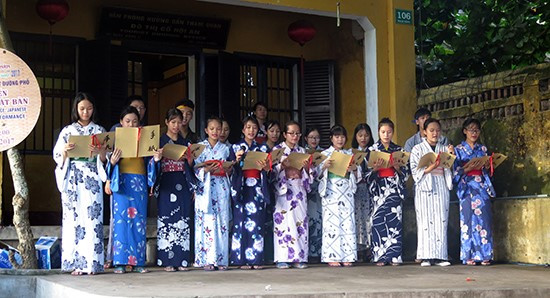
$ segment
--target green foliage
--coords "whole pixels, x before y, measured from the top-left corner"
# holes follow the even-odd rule
[[[427,88],[469,78],[550,61],[550,1],[546,0],[415,0],[415,34],[417,61],[417,87]]]

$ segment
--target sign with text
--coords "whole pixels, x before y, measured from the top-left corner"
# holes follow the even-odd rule
[[[40,115],[41,105],[41,97],[40,88],[36,79],[32,71],[29,67],[23,60],[13,53],[4,49],[0,49],[0,151],[4,151],[17,145],[23,141],[30,133],[34,128]]]
[[[205,48],[224,49],[226,45],[230,22],[229,20],[159,13],[119,8],[103,8],[99,35],[122,40],[140,40],[166,42],[173,42],[189,46],[193,46]]]
[[[410,10],[395,9],[395,19],[397,24],[405,24],[412,25],[413,21],[413,12]]]

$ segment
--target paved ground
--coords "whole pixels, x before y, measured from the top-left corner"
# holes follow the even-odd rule
[[[314,265],[305,270],[292,269],[284,270],[269,268],[259,271],[246,271],[234,269],[224,272],[205,272],[199,269],[194,269],[188,272],[167,273],[158,268],[153,268],[151,273],[145,274],[131,273],[116,275],[111,272],[95,276],[84,276],[76,277],[65,274],[36,277],[36,297],[199,297],[221,297],[225,296],[240,297],[280,296],[309,297],[465,297],[550,297],[550,268],[541,266],[495,265],[489,267],[456,265],[448,267],[431,267],[423,268],[416,264],[408,264],[400,267],[389,266],[381,268],[371,265],[361,265],[350,268],[331,268],[321,265]],[[16,284],[18,278],[30,278],[28,277],[12,276]]]

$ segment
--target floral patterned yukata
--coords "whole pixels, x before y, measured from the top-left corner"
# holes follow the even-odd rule
[[[372,225],[370,218],[372,210],[371,203],[371,199],[368,190],[368,185],[365,178],[357,183],[357,190],[354,197],[355,199],[355,216],[356,224],[357,244],[358,252],[362,251],[366,252],[370,247],[370,237]],[[363,171],[363,175],[366,175],[367,168],[366,167],[366,162],[362,162],[361,167]],[[359,148],[357,150],[365,152],[367,148]]]
[[[275,262],[291,262],[296,263],[308,261],[308,249],[309,251],[308,237],[307,194],[310,190],[310,185],[312,182],[312,176],[304,167],[301,171],[301,178],[287,179],[285,170],[282,169],[281,163],[278,163],[273,170],[276,177],[275,192],[276,197],[275,202],[275,210],[273,215],[274,227],[274,258]],[[296,146],[291,149],[284,141],[272,149],[285,149],[281,161],[285,160],[292,152],[302,153],[306,153],[302,147]]]
[[[243,171],[237,164],[232,175],[232,196],[234,203],[233,210],[232,242],[231,246],[230,261],[231,265],[262,265],[264,262],[264,252],[266,207],[269,202],[268,181],[268,175],[263,171],[247,170],[251,172]],[[237,153],[244,146],[245,152],[256,151],[267,152],[269,148],[265,145],[258,145],[254,140],[250,146],[243,139],[232,146],[233,153]],[[252,172],[257,173],[259,178],[251,177],[244,177]]]
[[[195,199],[195,265],[201,267],[208,265],[221,266],[228,266],[229,260],[228,256],[229,252],[229,233],[228,229],[230,209],[230,184],[227,175],[218,176],[211,173],[206,173],[202,167],[195,170],[195,173],[198,179],[196,186]],[[201,154],[195,161],[196,164],[211,160],[226,161],[230,155],[230,148],[226,145],[220,142],[212,147],[207,139],[198,143],[207,146]]]
[[[371,249],[374,262],[396,263],[402,263],[402,203],[405,198],[405,185],[409,175],[409,168],[405,166],[395,171],[393,167],[386,169],[381,169],[375,172],[370,169],[367,171],[365,180],[368,187],[368,194],[372,201],[371,224]],[[369,152],[376,151],[391,153],[398,151],[403,151],[401,147],[390,141],[388,148],[384,148],[382,143],[379,141],[369,148]],[[393,175],[385,175],[387,173],[393,172]]]
[[[64,160],[63,155],[64,147],[68,143],[70,135],[92,135],[105,132],[104,128],[92,122],[85,127],[76,122],[62,128],[53,151],[53,156],[56,163],[55,173],[57,186],[61,194],[63,215],[62,224],[62,271],[74,271],[86,273],[94,273],[103,272],[104,255],[103,210],[103,183],[106,179],[106,174],[102,163],[98,157],[88,158],[68,158]]]
[[[157,180],[159,187],[159,194],[157,202],[158,209],[157,224],[157,266],[187,267],[191,262],[191,230],[193,217],[192,185],[188,182],[188,177],[192,169],[185,160],[176,161],[165,157],[157,165],[157,172],[161,173]],[[176,141],[172,140],[168,135],[165,134],[160,137],[160,148],[164,147],[167,144],[175,144],[187,146],[190,144],[179,133]]]
[[[468,260],[481,261],[488,261],[493,259],[492,217],[490,198],[495,196],[495,192],[489,176],[486,169],[464,173],[463,166],[473,158],[487,156],[487,148],[479,143],[475,144],[473,150],[468,143],[464,141],[455,147],[455,153],[457,157],[455,161],[454,182],[457,187],[457,193],[460,203],[461,250],[460,254],[460,258],[465,264]]]

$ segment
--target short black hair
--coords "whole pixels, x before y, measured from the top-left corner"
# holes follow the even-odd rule
[[[187,99],[183,99],[179,101],[173,106],[176,108],[183,105],[184,106],[191,108],[193,111],[195,107],[195,106],[193,102],[191,100]]]
[[[133,113],[137,116],[139,122],[140,119],[140,115],[139,112],[135,107],[131,106],[126,106],[122,111],[119,119],[121,120],[127,115]]]
[[[431,117],[431,110],[430,112],[427,108],[421,107],[415,112],[414,119],[417,120],[421,117],[425,115],[429,115],[427,116]]]
[[[254,117],[250,116],[246,116],[242,121],[242,126],[243,130],[244,128],[248,122],[251,122],[255,124],[258,128],[259,130],[259,124],[258,120]]]
[[[71,111],[71,118],[72,122],[77,122],[80,118],[78,112],[78,105],[81,101],[86,100],[87,100],[93,105],[93,109],[92,114],[90,117],[90,120],[95,123],[96,121],[96,108],[95,101],[91,95],[91,94],[84,92],[78,92],[73,101],[73,103]]]
[[[433,123],[437,123],[440,127],[441,129],[441,126],[440,121],[434,118],[428,118],[424,123],[424,125],[423,129],[426,130],[429,124]]]
[[[365,123],[360,123],[355,127],[351,145],[352,147],[357,149],[359,146],[358,141],[357,143],[356,136],[359,131],[364,130],[369,134],[369,141],[367,144],[367,148],[368,148],[374,144],[374,142],[372,133],[371,129],[369,125]]]
[[[283,131],[286,134],[288,131],[288,127],[292,125],[295,125],[299,127],[301,131],[301,126],[298,122],[293,120],[290,120],[286,122]]]
[[[478,119],[472,118],[467,118],[463,123],[462,128],[462,133],[464,137],[465,138],[466,138],[466,134],[463,133],[464,129],[466,129],[472,124],[476,125],[478,128],[479,129],[481,130],[481,123]]]
[[[330,130],[329,137],[331,138],[334,136],[338,135],[342,135],[346,137],[347,139],[347,133],[346,129],[342,126],[337,124],[337,125],[332,126]]]
[[[256,110],[258,106],[262,106],[267,109],[268,108],[266,103],[262,101],[258,101],[258,103],[257,101],[253,107],[253,111],[255,111]]]
[[[132,102],[136,101],[140,101],[145,104],[145,102],[142,96],[136,95],[132,95],[127,98],[127,102],[126,105],[131,105]]]
[[[379,122],[378,127],[378,129],[379,131],[382,126],[389,126],[391,127],[393,131],[395,131],[394,124],[392,120],[386,117],[383,117]]]
[[[167,111],[166,115],[165,120],[169,122],[175,118],[178,118],[183,119],[183,113],[179,110],[176,108],[171,108]]]

